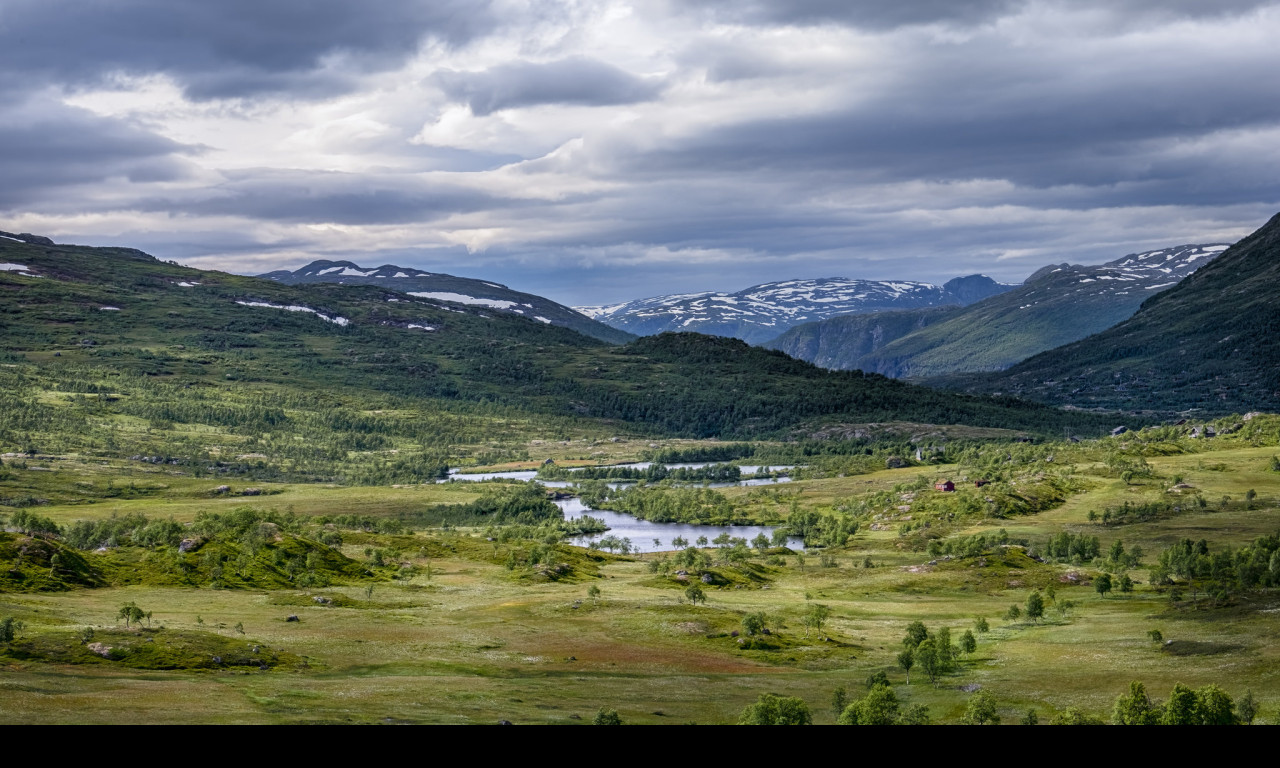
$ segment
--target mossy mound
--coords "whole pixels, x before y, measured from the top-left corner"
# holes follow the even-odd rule
[[[208,587],[232,589],[268,589],[322,587],[335,583],[384,578],[383,574],[320,543],[287,533],[250,551],[237,542],[215,539],[190,552],[180,552],[177,547],[119,547],[97,552],[82,552],[50,537],[0,533],[0,593],[63,591],[76,588],[138,585],[172,587]]]
[[[339,593],[329,592],[313,594],[288,593],[272,595],[267,602],[273,605],[306,607],[347,608],[367,608],[376,607],[375,603],[355,599]]]
[[[780,569],[750,561],[736,564],[723,564],[699,570],[690,570],[684,577],[674,572],[668,576],[662,576],[640,582],[644,586],[659,588],[675,588],[684,589],[695,583],[705,589],[758,589],[769,585],[777,575]]]
[[[18,639],[0,649],[0,658],[8,660],[69,664],[98,664],[140,669],[168,670],[269,669],[302,669],[309,665],[302,657],[241,638],[230,638],[210,632],[159,628],[116,629],[95,630],[88,642],[76,631],[52,631]]]
[[[0,532],[0,593],[64,591],[79,587],[93,587],[106,585],[107,580],[101,570],[95,567],[84,554],[52,538],[39,535],[29,536],[21,534]]]
[[[998,591],[1006,589],[1041,589],[1058,582],[1056,567],[1030,557],[1022,547],[1008,546],[993,549],[979,555],[938,561],[932,569],[948,575],[950,581],[958,581],[968,587],[991,591]]]

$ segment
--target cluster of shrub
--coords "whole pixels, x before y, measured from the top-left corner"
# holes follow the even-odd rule
[[[1177,582],[1184,580],[1195,598],[1201,593],[1209,595],[1215,602],[1225,601],[1233,594],[1264,588],[1280,586],[1280,534],[1259,537],[1249,544],[1237,550],[1227,547],[1212,551],[1206,539],[1194,541],[1186,538],[1163,550],[1150,570],[1151,584],[1173,587],[1171,597],[1176,600],[1181,599],[1181,590]]]

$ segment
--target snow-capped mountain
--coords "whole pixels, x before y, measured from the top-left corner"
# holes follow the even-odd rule
[[[753,344],[771,339],[793,326],[841,315],[947,305],[963,305],[1009,290],[1012,286],[999,283],[981,274],[950,280],[942,286],[910,281],[876,281],[842,278],[791,280],[757,285],[735,293],[707,292],[671,295],[640,299],[610,306],[576,307],[577,311],[619,329],[642,335],[649,335],[669,331],[688,331],[739,338]]]
[[[1101,265],[1051,265],[1038,270],[1022,285],[949,314],[911,313],[910,317],[885,317],[883,323],[857,322],[857,318],[833,319],[794,328],[764,345],[828,368],[865,370],[896,377],[930,377],[962,372],[1001,370],[1035,354],[1098,333],[1130,317],[1147,298],[1169,288],[1228,248],[1225,244],[1189,244],[1129,255]]]
[[[371,285],[429,300],[484,307],[523,316],[533,321],[567,327],[589,336],[612,343],[624,343],[632,339],[631,335],[589,318],[565,306],[543,297],[514,290],[497,283],[392,265],[368,268],[346,261],[318,260],[295,271],[279,270],[258,276],[287,284],[324,282],[357,285]]]
[[[1084,266],[1064,264],[1042,268],[1031,276],[1024,284],[1028,286],[1041,277],[1062,273],[1079,287],[1074,290],[1075,294],[1124,296],[1135,290],[1147,292],[1143,298],[1151,292],[1171,287],[1183,278],[1227,249],[1228,244],[1212,244],[1204,245],[1188,244],[1126,256],[1098,266]],[[1057,292],[1070,283],[1054,282]],[[1035,295],[1037,291],[1033,290],[1026,295]]]

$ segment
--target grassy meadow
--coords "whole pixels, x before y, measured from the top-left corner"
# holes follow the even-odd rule
[[[689,577],[657,566],[672,553],[620,555],[501,535],[502,526],[443,524],[384,531],[368,521],[403,519],[425,508],[474,504],[491,484],[346,485],[218,480],[163,466],[69,456],[6,456],[0,472],[0,497],[41,497],[46,504],[0,507],[10,522],[0,568],[30,571],[41,536],[14,531],[14,515],[27,509],[67,529],[76,522],[140,514],[186,525],[251,506],[288,517],[244,564],[244,586],[202,584],[208,565],[192,553],[186,583],[146,575],[169,567],[170,546],[141,551],[133,583],[106,568],[101,585],[0,592],[0,615],[22,623],[13,641],[0,644],[0,723],[589,723],[601,707],[632,723],[731,723],[765,691],[804,699],[817,723],[834,723],[833,692],[843,686],[852,700],[864,695],[867,676],[884,671],[903,705],[927,705],[932,722],[957,722],[977,689],[994,695],[1003,724],[1016,723],[1031,709],[1042,724],[1071,707],[1107,721],[1115,698],[1140,679],[1154,697],[1165,697],[1175,684],[1220,686],[1238,700],[1249,690],[1261,704],[1257,722],[1280,721],[1280,592],[1259,586],[1210,599],[1178,584],[1152,585],[1147,572],[1161,550],[1185,538],[1236,549],[1280,529],[1280,483],[1271,416],[1266,427],[1204,441],[1154,433],[1043,447],[1008,440],[898,468],[812,472],[786,485],[722,488],[724,499],[752,520],[786,519],[803,512],[848,515],[859,527],[845,543],[801,553],[773,548],[732,559],[723,547],[703,549],[725,584],[705,583],[705,603],[685,598]],[[917,668],[907,677],[896,662],[907,625],[915,620],[958,637],[982,617],[990,629],[975,633],[978,646],[933,683]],[[550,457],[567,464],[635,459],[657,446],[689,449],[705,441],[523,441],[498,468],[533,467]],[[304,587],[266,580],[263,568],[286,574],[283,548],[328,532],[341,532],[327,547],[348,566]],[[1104,556],[1117,540],[1144,553],[1131,568],[1027,556],[1061,532],[1098,537]],[[1096,515],[1129,502],[1173,504],[1150,520],[1105,524]],[[1003,531],[1014,545],[985,545],[967,554],[930,555],[930,546]],[[1094,587],[1105,569],[1133,577],[1133,592],[1100,595]],[[1037,589],[1046,596],[1042,619],[1005,618]],[[745,636],[743,617],[763,611],[769,635]],[[805,626],[805,615],[815,603],[831,608],[824,627]],[[120,609],[130,603],[151,616],[126,625]],[[537,550],[552,554],[538,567],[511,560]],[[121,557],[113,551],[79,553],[88,565]],[[366,518],[364,528],[317,522],[345,516]],[[954,495],[932,490],[944,478],[958,482]],[[993,484],[979,489],[969,480],[990,476]]]

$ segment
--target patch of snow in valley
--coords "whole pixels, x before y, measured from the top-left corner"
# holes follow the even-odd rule
[[[30,271],[29,267],[23,265],[6,263],[4,264],[0,264],[0,271]]]
[[[328,316],[312,308],[298,305],[281,305],[264,302],[242,301],[238,300],[234,303],[245,306],[254,307],[272,308],[295,312],[302,312],[314,314],[321,319],[340,326],[347,326],[350,322],[347,318],[336,316]]]
[[[179,281],[181,282],[177,283],[178,286],[187,288],[194,287],[200,285],[200,283],[194,283],[183,281]]]
[[[427,331],[433,331],[436,329],[432,326],[426,325],[413,324],[409,324],[406,328],[413,329],[419,329]]]
[[[1146,287],[1147,290],[1154,290],[1158,289],[1172,286],[1177,284],[1177,280],[1173,282],[1170,282],[1152,285]]]
[[[325,269],[320,271],[315,274],[319,275],[324,275],[342,271],[345,267],[339,266]]]
[[[486,306],[498,309],[509,309],[518,303],[513,301],[478,298],[451,292],[410,292],[410,294],[419,297],[464,304]]]
[[[22,239],[1,235],[0,234],[0,238],[1,238],[9,240],[16,242],[25,242],[21,240]]]
[[[121,308],[113,306],[104,306],[99,308],[100,311],[121,311]]]
[[[396,274],[391,277],[396,278],[408,278],[411,276],[402,272],[397,272]]]
[[[549,319],[541,316],[535,316],[535,319],[543,323],[547,324],[551,324],[553,322]]]

